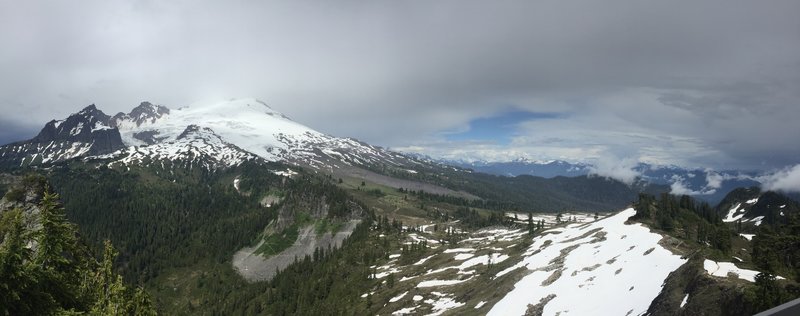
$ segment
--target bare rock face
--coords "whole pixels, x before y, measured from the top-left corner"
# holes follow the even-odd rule
[[[17,177],[9,175],[1,174],[0,177],[4,182],[3,184],[10,184],[9,188],[0,198],[0,216],[7,212],[14,210],[21,210],[23,217],[23,221],[29,231],[35,231],[40,229],[41,225],[39,221],[40,207],[39,205],[43,197],[46,187],[46,180],[43,176],[35,175],[31,175],[24,177]],[[34,243],[28,246],[35,251],[37,245]]]

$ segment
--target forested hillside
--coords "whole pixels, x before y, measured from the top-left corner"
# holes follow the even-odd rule
[[[697,202],[689,196],[679,196],[664,194],[657,198],[643,193],[634,206],[638,213],[630,220],[641,221],[676,238],[670,243],[675,251],[682,252],[689,262],[674,273],[667,279],[664,291],[654,302],[649,312],[655,315],[674,315],[676,309],[668,303],[670,295],[685,295],[693,299],[685,310],[682,305],[680,312],[702,314],[751,315],[800,297],[800,276],[797,269],[799,263],[797,255],[800,251],[799,232],[796,212],[786,218],[785,223],[765,223],[759,226],[751,223],[743,225],[741,221],[725,223],[717,211],[720,207],[713,208],[704,202]],[[735,264],[738,268],[751,269],[757,273],[750,283],[736,279],[709,277],[711,267],[717,266],[717,262],[721,264]],[[740,192],[735,191],[723,203],[730,204]],[[754,230],[759,232],[753,236],[742,232]],[[737,276],[741,271],[727,273]],[[752,237],[751,241],[744,237]]]
[[[114,264],[118,253],[107,239],[104,243],[101,259],[97,260],[79,233],[78,227],[68,221],[58,195],[50,192],[45,178],[35,175],[28,175],[19,183],[11,184],[11,188],[0,201],[0,315],[77,315],[81,314],[100,315],[155,315],[155,309],[148,294],[140,287],[133,286],[123,281],[122,277],[115,272]]]

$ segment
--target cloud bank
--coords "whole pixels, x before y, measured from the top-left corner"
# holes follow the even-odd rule
[[[790,167],[789,167],[761,177],[758,180],[762,183],[762,187],[766,190],[793,192],[800,192],[800,164]]]
[[[465,155],[482,159],[517,158],[583,160],[605,155],[631,158],[644,162],[704,167],[772,169],[799,163],[800,149],[791,135],[800,135],[800,88],[800,1],[709,1],[645,3],[633,0],[609,3],[593,1],[541,1],[489,3],[482,1],[368,2],[174,1],[111,1],[91,0],[78,2],[0,1],[0,111],[18,126],[0,125],[0,135],[32,133],[52,118],[61,118],[91,103],[108,112],[127,111],[144,100],[176,108],[187,104],[237,97],[257,97],[300,122],[326,133],[356,138],[385,147],[412,148],[439,156]],[[503,114],[511,110],[532,113],[565,113],[555,119],[523,121],[498,142],[446,138],[447,132],[468,130],[478,120]]]

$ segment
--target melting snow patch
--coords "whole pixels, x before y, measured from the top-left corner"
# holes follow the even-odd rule
[[[407,307],[409,308],[404,308],[396,311],[391,314],[393,315],[409,315],[413,313],[416,308],[417,307]]]
[[[689,297],[689,294],[686,294],[683,299],[680,305],[681,308],[683,308],[687,302]]]
[[[472,248],[454,248],[452,249],[447,249],[443,252],[445,253],[449,253],[466,252],[473,252],[476,250]]]
[[[487,303],[486,301],[481,301],[473,308],[475,309],[479,309]]]
[[[388,257],[391,259],[393,259],[401,257],[401,254],[392,254]]]
[[[759,199],[757,198],[753,198],[755,199],[751,199],[745,202],[747,204],[752,204],[750,205],[757,203]]]
[[[736,214],[739,210],[740,205],[741,207],[741,203],[739,203],[729,210],[727,215],[726,216],[723,220],[725,222],[734,222],[742,218],[743,217],[745,212],[739,213],[741,214],[737,215]]]
[[[285,177],[293,177],[293,176],[298,174],[298,173],[290,169],[286,169],[285,171],[273,171],[274,174]]]
[[[442,296],[438,300],[429,299],[424,302],[432,305],[432,309],[433,313],[429,314],[429,316],[434,316],[442,314],[448,310],[456,308],[464,305],[464,303],[457,302],[453,298]]]
[[[428,260],[436,255],[436,254],[429,256],[419,260],[419,261],[413,264],[414,265],[419,265],[423,264]]]
[[[468,259],[474,256],[474,254],[468,253],[458,253],[454,258],[455,260],[459,260],[459,261]]]
[[[488,265],[489,262],[496,263],[502,262],[509,258],[509,256],[504,254],[492,254],[491,257],[488,255],[484,255],[470,259],[457,266],[446,267],[434,270],[430,270],[425,274],[428,275],[438,273],[450,269],[458,269],[458,274],[471,274],[475,271],[464,271],[467,269],[477,265]]]
[[[420,295],[414,295],[412,298],[413,301],[419,301],[423,299],[424,298]]]
[[[399,273],[400,271],[400,270],[396,268],[392,268],[387,271],[378,273],[375,274],[375,279],[378,279],[386,277],[390,274],[395,273]]]
[[[734,263],[728,262],[717,262],[710,260],[704,260],[704,269],[710,274],[714,276],[723,277],[727,277],[730,272],[738,276],[738,278],[751,282],[755,282],[755,276],[760,273],[759,271],[737,268]],[[778,279],[783,279],[783,277],[777,276]]]
[[[398,301],[402,299],[408,292],[407,291],[397,296],[390,299],[389,302],[393,303]]]
[[[746,234],[740,233],[739,235],[748,240],[751,241],[752,239],[755,235],[756,234]]]
[[[453,285],[465,282],[471,279],[471,277],[464,280],[432,280],[420,282],[417,286],[419,288],[433,287],[440,286],[446,286]]]

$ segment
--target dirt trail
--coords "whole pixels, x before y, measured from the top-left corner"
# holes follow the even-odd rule
[[[299,230],[299,234],[297,239],[293,245],[280,253],[266,258],[253,252],[260,247],[263,241],[254,247],[246,247],[235,253],[232,262],[235,270],[249,282],[266,281],[272,279],[278,270],[282,270],[294,262],[295,258],[301,260],[307,255],[312,255],[316,248],[340,247],[342,243],[352,232],[361,221],[359,220],[351,220],[336,234],[327,233],[317,236],[314,231],[314,225],[310,225]]]

